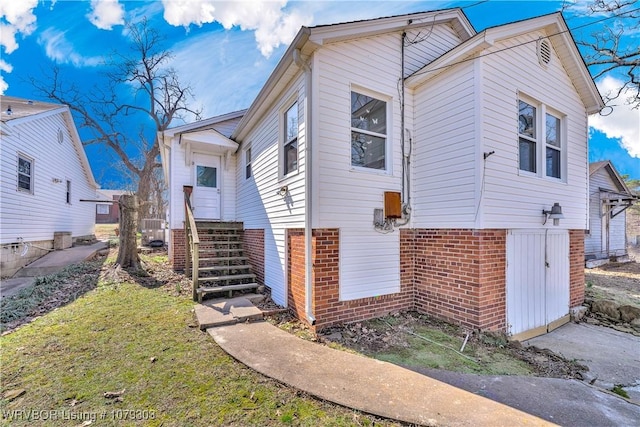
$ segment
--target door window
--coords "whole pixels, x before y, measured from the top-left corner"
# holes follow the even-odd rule
[[[196,185],[200,187],[217,188],[217,168],[205,166],[197,165],[197,181]]]

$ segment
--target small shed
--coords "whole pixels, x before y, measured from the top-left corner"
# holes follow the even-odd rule
[[[585,237],[585,257],[587,261],[596,260],[604,260],[612,258],[618,259],[627,255],[626,222],[626,209],[630,207],[637,198],[627,186],[611,162],[607,160],[591,163],[589,167],[589,228]]]

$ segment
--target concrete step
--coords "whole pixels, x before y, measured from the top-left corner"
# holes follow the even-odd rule
[[[261,310],[254,306],[250,299],[251,295],[227,299],[216,299],[204,302],[196,305],[195,310],[200,329],[204,330],[211,327],[220,326],[249,321],[258,321],[263,319],[263,315]]]

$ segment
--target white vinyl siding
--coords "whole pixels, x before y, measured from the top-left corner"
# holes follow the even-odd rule
[[[183,186],[194,186],[194,180],[195,174],[193,170],[193,165],[186,165],[186,159],[185,144],[177,144],[179,137],[175,137],[172,142],[172,147],[169,153],[170,161],[169,167],[171,179],[169,191],[170,216],[169,221],[171,229],[182,229],[184,226],[184,199]],[[236,174],[237,160],[236,155],[225,156],[221,154],[221,164],[219,176],[222,182],[219,183],[221,192],[221,220],[226,221],[236,221]]]
[[[626,252],[626,238],[625,234],[626,218],[626,212],[623,212],[612,218],[607,219],[603,214],[605,210],[601,196],[600,188],[609,189],[613,192],[619,191],[605,168],[601,168],[589,177],[589,207],[590,229],[589,235],[585,236],[585,255],[591,254],[599,258],[605,258],[610,255],[621,254]],[[607,239],[608,241],[609,250],[607,253]],[[609,231],[607,235],[607,227]]]
[[[449,24],[440,24],[435,26],[431,25],[415,29],[408,30],[405,42],[405,77],[410,75],[435,59],[441,56],[462,42],[455,30]]]
[[[566,229],[587,229],[587,118],[583,104],[554,50],[552,60],[545,69],[538,64],[535,40],[546,35],[542,32],[535,32],[498,43],[486,51],[495,53],[481,59],[480,65],[483,78],[481,100],[482,135],[479,142],[481,150],[477,156],[480,167],[484,162],[484,178],[482,168],[478,169],[476,180],[484,184],[480,196],[482,204],[478,218],[478,225],[484,228],[539,228],[542,223],[541,209],[550,209],[555,201],[561,204],[564,216],[559,226]],[[554,111],[560,111],[564,114],[562,135],[566,159],[562,165],[564,175],[561,180],[538,175],[519,173],[517,115],[519,94],[525,94]],[[483,162],[481,154],[494,151],[492,155]],[[552,222],[548,222],[546,227],[553,227]]]
[[[329,44],[315,53],[313,68],[317,76],[315,100],[318,109],[314,126],[317,144],[314,153],[315,178],[318,192],[314,201],[314,228],[338,228],[340,232],[340,299],[349,300],[399,292],[399,234],[380,235],[372,226],[374,209],[383,207],[383,191],[401,191],[400,107],[398,101],[398,80],[401,76],[400,59],[401,32]],[[385,170],[352,167],[351,138],[352,126],[351,96],[353,90],[386,102],[386,136]],[[412,97],[407,93],[407,128],[412,126]]]
[[[245,179],[245,169],[238,168],[236,178],[238,192],[237,204],[237,220],[244,222],[244,229],[265,229],[265,284],[270,287],[274,301],[282,305],[286,305],[286,280],[285,237],[287,228],[304,228],[305,198],[304,180],[305,160],[305,92],[303,76],[301,72],[283,92],[281,96],[243,140],[251,142],[251,159],[252,179]],[[281,178],[282,140],[284,127],[283,118],[285,112],[294,102],[298,104],[298,137],[297,141],[298,157],[297,171]],[[284,186],[287,190],[284,194],[280,191]]]
[[[418,228],[473,228],[476,211],[476,151],[475,146],[478,142],[475,103],[479,82],[475,79],[473,63],[464,63],[449,69],[415,90],[415,126],[412,163],[413,193],[413,225]]]
[[[359,227],[361,228],[345,228],[340,230],[340,254],[347,254],[340,259],[340,300],[344,301],[367,297],[373,297],[400,292],[400,240],[399,233],[380,234],[371,232],[370,228]]]
[[[2,135],[0,159],[1,165],[0,172],[1,194],[0,215],[2,226],[0,231],[1,243],[15,242],[21,237],[25,242],[53,240],[53,233],[57,231],[70,231],[73,237],[92,235],[94,231],[96,203],[78,201],[81,199],[96,200],[96,188],[91,185],[73,141],[69,123],[59,109],[32,117],[8,121],[6,125],[10,132]],[[18,158],[25,156],[32,160],[31,183],[33,193],[19,190],[17,180]],[[71,204],[66,203],[66,180],[73,182],[73,188]],[[60,144],[58,135],[62,130],[63,140]]]

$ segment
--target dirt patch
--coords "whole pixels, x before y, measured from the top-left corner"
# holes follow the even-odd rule
[[[640,307],[640,263],[636,262],[620,263],[614,263],[612,262],[597,268],[591,269],[585,269],[586,291],[586,298],[594,300],[603,299],[611,300],[619,305],[631,305]]]
[[[573,378],[582,379],[582,375],[588,368],[572,361],[566,360],[551,351],[534,347],[523,347],[517,342],[509,342],[503,335],[471,331],[416,312],[404,312],[376,319],[330,328],[315,336],[305,326],[285,313],[270,321],[302,338],[323,343],[334,348],[366,355],[374,358],[410,368],[433,368],[460,372],[493,375],[530,375],[559,378]]]

